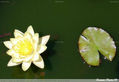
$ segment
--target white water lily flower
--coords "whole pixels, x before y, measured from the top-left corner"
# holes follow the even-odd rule
[[[4,41],[5,46],[10,50],[6,51],[8,52],[6,53],[12,57],[7,66],[14,66],[18,65],[22,63],[22,67],[23,71],[26,71],[30,66],[32,62],[38,67],[43,69],[44,67],[44,62],[41,56],[39,55],[42,53],[47,49],[46,44],[48,41],[50,37],[50,35],[44,36],[39,39],[39,35],[38,33],[34,33],[34,31],[32,27],[33,26],[29,26],[26,32],[24,33],[20,32],[22,31],[16,30],[15,29],[14,34],[15,38],[10,38],[10,41]]]

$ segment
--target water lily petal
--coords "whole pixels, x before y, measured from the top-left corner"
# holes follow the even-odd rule
[[[26,32],[30,33],[33,37],[34,34],[34,31],[32,26],[30,25],[27,30]]]
[[[33,42],[33,38],[31,34],[27,32],[26,31],[23,38],[26,39],[28,39],[32,44]]]
[[[30,68],[31,62],[24,62],[23,61],[22,66],[23,71],[24,71],[28,70],[29,66]]]
[[[16,29],[15,28],[14,35],[16,37],[23,37],[23,35],[23,34],[25,34],[20,31]]]
[[[11,38],[10,39],[10,40],[13,45],[17,44],[18,40],[19,39]]]
[[[13,53],[12,57],[15,58],[21,58],[19,56],[21,55],[19,54],[15,52],[16,53]]]
[[[12,49],[11,49],[6,52],[6,53],[14,58],[19,58],[19,54],[17,53]]]
[[[35,42],[37,42],[38,44],[39,38],[39,34],[37,33],[35,33],[33,38]]]
[[[40,54],[44,52],[47,48],[48,47],[44,45],[40,45],[39,47],[38,45],[38,51]]]
[[[5,41],[3,42],[6,47],[10,49],[11,49],[13,45],[12,44],[10,41]]]
[[[38,49],[37,48],[37,47],[39,40],[39,34],[37,33],[35,33],[33,38],[34,42],[34,50]]]
[[[17,63],[21,63],[23,60],[24,59],[16,58],[12,58],[12,61]]]
[[[44,67],[44,62],[41,56],[39,56],[39,60],[37,61],[33,61],[34,64],[38,67],[43,69]]]
[[[6,53],[11,56],[16,52],[12,49],[11,49],[6,52]]]
[[[50,37],[50,35],[46,35],[46,36],[41,37],[41,44],[45,45],[48,41]]]
[[[40,57],[39,53],[36,53],[33,57],[33,61],[35,61],[39,60],[39,55]]]
[[[28,57],[27,57],[22,61],[27,62],[28,62],[32,60],[33,55],[32,54]]]
[[[32,37],[30,33],[26,32],[25,31],[24,38],[32,39],[30,38]]]
[[[15,66],[21,64],[19,63],[13,62],[12,58],[7,65],[8,66]]]

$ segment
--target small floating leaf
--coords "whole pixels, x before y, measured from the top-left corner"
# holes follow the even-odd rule
[[[78,46],[79,44],[79,50],[81,54],[81,55],[83,58],[87,63],[88,64],[94,66],[98,66],[100,61],[99,56],[99,51],[104,57],[105,55],[105,58],[111,61],[112,61],[115,55],[116,49],[116,48],[115,44],[113,40],[107,32],[100,28],[92,27],[87,27],[89,28],[85,29],[79,39]]]

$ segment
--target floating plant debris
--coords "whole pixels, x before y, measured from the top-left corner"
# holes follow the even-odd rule
[[[105,55],[105,59],[107,59],[111,61],[112,61],[114,57],[116,52],[116,48],[115,43],[111,37],[107,32],[100,28],[94,27],[87,27],[89,28],[85,29],[80,37],[78,42],[79,50],[80,53],[83,58],[87,64],[94,66],[98,66],[100,62],[99,51],[104,57]]]

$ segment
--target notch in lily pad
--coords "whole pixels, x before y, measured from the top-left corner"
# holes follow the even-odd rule
[[[99,66],[100,62],[100,59],[99,52],[104,56],[106,56],[104,57],[110,61],[112,61],[115,56],[116,50],[116,48],[115,43],[111,37],[107,32],[100,28],[94,27],[88,27],[88,28],[84,30],[82,34],[79,38],[78,44],[79,48],[79,50],[80,54],[87,64],[94,66]]]

